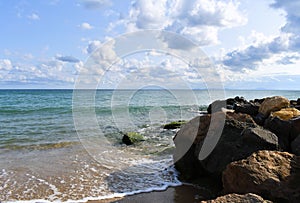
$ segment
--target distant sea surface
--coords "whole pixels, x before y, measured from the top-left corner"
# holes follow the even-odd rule
[[[211,91],[201,90],[143,90],[124,90],[120,91],[106,90],[81,90],[75,97],[72,90],[0,90],[0,200],[6,202],[24,201],[33,202],[62,201],[77,202],[95,199],[101,199],[154,190],[162,190],[170,186],[180,185],[176,171],[172,166],[172,151],[174,147],[172,140],[177,130],[163,130],[162,125],[171,121],[188,120],[200,114],[213,100],[241,96],[248,100],[278,95],[295,100],[300,97],[300,91],[281,91],[227,90],[223,91],[215,90]],[[145,141],[131,146],[127,146],[121,143],[123,132],[138,132],[144,136]],[[93,119],[97,121],[97,125],[91,126]]]

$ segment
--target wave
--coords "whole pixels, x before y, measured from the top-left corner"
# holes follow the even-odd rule
[[[0,145],[0,149],[13,150],[46,150],[64,148],[69,147],[80,144],[82,143],[78,142],[74,142],[76,141],[70,142],[72,141],[67,141],[65,142],[51,143],[33,144],[27,144],[22,145],[18,144],[10,144],[6,143],[5,145],[1,146]]]
[[[35,114],[46,113],[60,113],[58,114],[72,113],[72,111],[71,107],[46,107],[36,108],[38,107],[32,108],[26,108],[22,107],[16,108],[7,107],[3,107],[0,109],[0,113],[5,114],[13,114],[11,115],[19,114],[23,114],[21,115],[35,113]]]

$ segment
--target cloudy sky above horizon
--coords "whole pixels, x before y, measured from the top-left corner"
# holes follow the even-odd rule
[[[126,33],[132,33],[145,30],[161,30],[175,33],[192,42],[204,52],[214,65],[214,70],[218,75],[218,79],[225,88],[240,89],[288,89],[299,90],[300,84],[300,0],[264,0],[260,1],[240,0],[128,0],[121,1],[111,0],[54,0],[44,1],[12,0],[10,1],[0,1],[0,24],[1,28],[0,47],[0,88],[73,88],[78,76],[82,73],[90,55],[96,50],[103,50],[98,60],[110,62],[116,54],[114,39]],[[181,79],[193,88],[204,88],[203,78],[179,59],[171,56],[166,53],[159,53],[152,50],[144,53],[131,53],[123,58],[108,71],[106,71],[102,80],[104,88],[111,88],[120,87],[120,84],[139,81],[131,78],[139,78],[152,84],[164,82],[175,88]],[[188,47],[179,40],[173,40],[172,46],[179,50],[187,51]],[[112,47],[105,47],[109,41]],[[121,46],[132,46],[128,43]],[[201,72],[202,76],[207,73]]]

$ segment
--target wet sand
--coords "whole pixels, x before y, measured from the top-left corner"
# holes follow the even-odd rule
[[[89,201],[86,203],[111,203],[109,202],[116,203],[157,203],[155,202],[164,203],[191,203],[198,202],[201,200],[208,198],[207,195],[203,189],[197,188],[193,186],[187,185],[182,185],[184,186],[172,187],[171,187],[164,191],[158,191],[146,193],[142,193],[134,195],[127,196],[123,198],[110,199],[94,201]]]

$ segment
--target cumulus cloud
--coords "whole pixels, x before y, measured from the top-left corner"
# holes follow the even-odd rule
[[[283,53],[298,53],[300,46],[300,16],[299,12],[300,8],[300,1],[294,1],[276,0],[271,6],[272,8],[284,10],[286,14],[286,23],[281,29],[280,35],[267,42],[256,44],[251,44],[247,47],[241,49],[237,49],[227,53],[222,62],[228,68],[235,71],[239,71],[245,68],[250,69],[256,69],[260,63],[267,59],[270,59],[273,55]],[[283,58],[276,61],[279,65],[280,64],[286,65],[291,63],[291,59],[295,59],[294,57],[290,58],[283,55]]]
[[[87,47],[85,48],[84,53],[86,54],[90,54],[96,50],[96,49],[100,48],[101,44],[102,45],[101,41],[97,40],[93,40],[95,41],[90,41]]]
[[[135,31],[141,29],[163,29],[181,34],[196,42],[200,45],[207,45],[219,42],[217,34],[219,29],[228,28],[245,24],[247,20],[243,13],[239,9],[239,5],[236,1],[228,0],[221,1],[215,0],[163,0],[159,1],[153,0],[135,0],[129,12],[129,17],[121,19],[116,25],[119,25],[121,21],[124,24],[128,31]]]
[[[5,85],[6,84],[18,84],[23,85],[28,84],[32,84],[43,85],[41,84],[54,85],[55,83],[59,83],[62,85],[71,83],[75,81],[75,72],[77,67],[74,66],[79,66],[80,62],[74,64],[70,63],[66,63],[56,58],[51,59],[42,61],[38,64],[33,64],[29,61],[19,62],[13,62],[7,59],[0,59],[0,74],[1,84]]]
[[[27,19],[34,20],[40,20],[40,18],[38,14],[34,13],[31,13],[33,14],[26,16],[29,18]]]
[[[287,55],[289,56],[285,56],[276,61],[277,64],[287,65],[294,64],[300,59],[300,56],[296,55],[290,55],[292,56]]]
[[[80,62],[78,59],[72,56],[56,56],[56,59],[63,62],[76,63]]]
[[[82,2],[85,8],[90,9],[100,9],[111,5],[113,3],[109,0],[82,0]]]
[[[13,66],[10,60],[8,59],[0,59],[0,78],[1,80],[6,78],[7,74],[9,74],[9,73],[13,68]]]
[[[0,59],[0,70],[3,70],[8,71],[12,69],[12,64],[10,60],[8,59]]]
[[[265,59],[270,58],[272,55],[280,53],[284,51],[288,51],[289,49],[289,38],[285,35],[274,38],[271,42],[263,43],[261,43],[257,45],[251,45],[241,50],[235,50],[231,52],[227,53],[223,60],[223,64],[228,67],[232,70],[236,71],[240,71],[244,68],[249,69],[256,69],[260,62],[261,62]]]
[[[90,30],[94,28],[94,27],[89,24],[90,23],[85,22],[80,25],[79,26],[81,29],[86,30]]]

